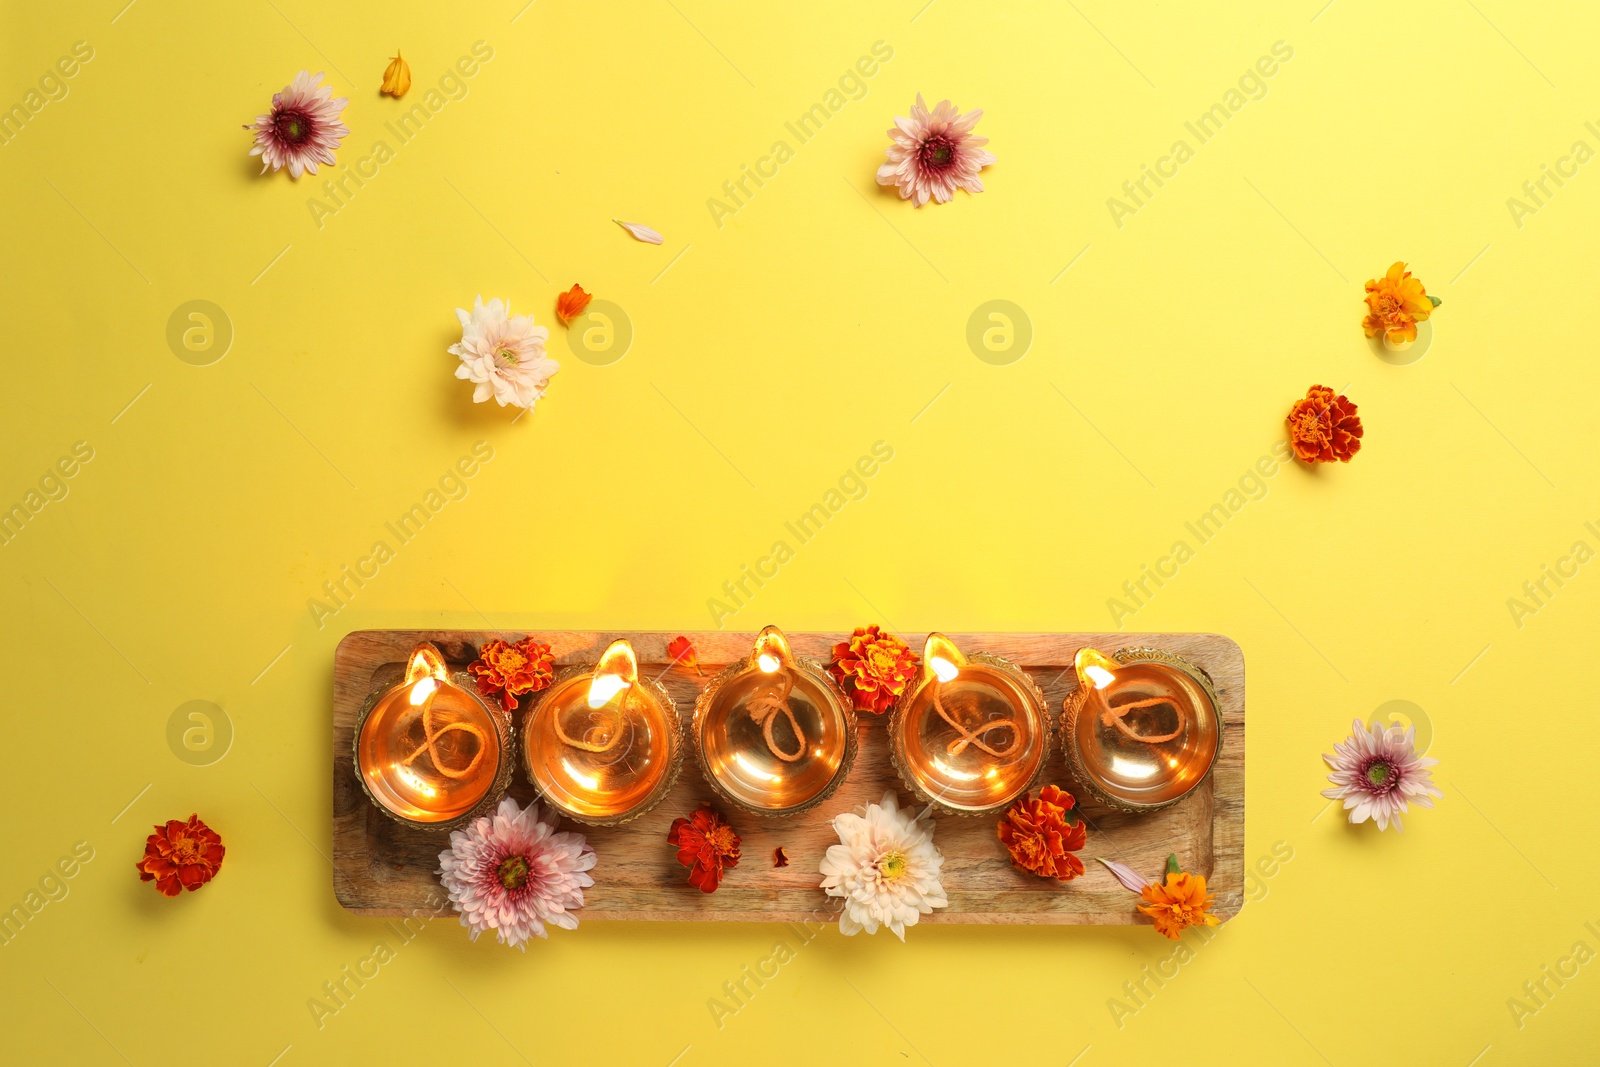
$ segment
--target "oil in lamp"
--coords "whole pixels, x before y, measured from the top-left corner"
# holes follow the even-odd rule
[[[1023,794],[1042,776],[1049,755],[1051,726],[1043,692],[1024,671],[1001,657],[982,652],[967,656],[941,633],[931,633],[925,644],[921,677],[896,703],[889,726],[892,761],[906,785],[938,810],[957,815],[976,815],[999,811]]]
[[[492,808],[504,795],[510,783],[513,762],[510,714],[482,700],[466,673],[451,674],[441,652],[431,643],[420,644],[410,655],[401,682],[370,695],[356,723],[353,746],[356,774],[365,792],[382,811],[404,824],[438,832],[459,827]]]
[[[697,759],[707,781],[724,800],[761,816],[787,816],[807,810],[831,795],[847,775],[857,748],[857,725],[852,703],[820,664],[795,656],[785,636],[776,626],[768,626],[759,633],[750,656],[730,665],[710,683],[697,700],[694,718]]]
[[[682,759],[680,720],[670,696],[659,683],[639,676],[637,658],[628,640],[612,641],[597,663],[565,668],[527,714],[523,734],[523,762],[527,776],[549,804],[575,820],[592,825],[618,825],[645,814],[663,798],[676,780]]]
[[[1146,648],[1120,650],[1110,656],[1090,647],[1078,651],[1073,663],[1079,686],[1065,699],[1061,739],[1069,770],[1078,783],[1103,804],[1126,812],[1149,812],[1176,803],[1208,777],[1223,742],[1220,701],[1207,672],[1172,653]]]

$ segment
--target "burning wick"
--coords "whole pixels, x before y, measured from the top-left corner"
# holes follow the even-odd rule
[[[417,681],[410,690],[409,701],[414,706],[422,704],[421,718],[424,734],[423,743],[402,760],[401,766],[407,767],[426,751],[439,775],[454,779],[466,778],[473,772],[487,750],[483,732],[475,725],[459,721],[450,723],[437,730],[433,727],[433,697],[438,688],[438,682],[433,677],[426,677]],[[443,735],[453,731],[467,732],[477,740],[477,750],[465,768],[451,768],[441,758],[436,743]]]
[[[793,678],[787,670],[779,671],[776,659],[772,658],[773,666],[771,671],[767,671],[767,656],[761,656],[759,664],[762,670],[770,674],[776,672],[773,678],[759,682],[756,693],[746,701],[746,710],[754,721],[763,728],[763,736],[768,749],[782,761],[794,763],[804,756],[807,742],[788,699],[793,687]],[[795,736],[797,747],[790,753],[779,746],[774,736],[774,729],[780,713],[786,717]]]
[[[953,756],[960,755],[969,744],[998,759],[1006,758],[1013,754],[1022,742],[1022,735],[1016,720],[1009,718],[994,720],[984,723],[977,730],[970,730],[950,714],[945,708],[942,701],[942,691],[945,682],[954,678],[958,671],[947,672],[940,669],[943,660],[935,659],[932,665],[938,677],[934,684],[934,708],[941,718],[958,731],[961,736],[947,743],[947,753]],[[996,729],[1010,730],[1011,742],[1002,750],[996,750],[983,740],[982,736]],[[969,702],[967,707],[959,709],[962,713],[962,718],[968,718],[966,712],[972,710]]]
[[[1108,700],[1103,702],[1104,708],[1101,714],[1102,725],[1113,726],[1130,739],[1151,744],[1167,741],[1177,737],[1183,730],[1182,716],[1170,700],[1160,697],[1152,697],[1113,706]],[[1178,718],[1178,728],[1162,735],[1149,735],[1138,733],[1123,721],[1125,717],[1137,710],[1156,707],[1164,705],[1171,705]]]
[[[590,726],[584,730],[581,741],[570,736],[564,730],[561,714],[554,715],[553,722],[558,738],[568,746],[593,753],[603,753],[615,747],[621,739],[624,716],[622,711],[606,712],[602,709],[591,709],[591,714],[599,713],[605,717],[603,722]],[[599,741],[592,740],[598,735]]]

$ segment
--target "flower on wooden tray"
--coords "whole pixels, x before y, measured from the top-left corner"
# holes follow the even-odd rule
[[[914,676],[918,658],[902,640],[892,634],[883,632],[878,625],[856,628],[849,640],[835,644],[829,671],[851,697],[856,710],[881,715],[892,706]]]
[[[708,805],[702,805],[688,818],[678,818],[672,823],[667,836],[667,843],[678,846],[678,861],[690,869],[689,883],[705,893],[712,893],[718,888],[725,870],[737,867],[740,857],[740,838],[723,816]]]
[[[1216,926],[1221,920],[1208,912],[1214,898],[1207,893],[1206,881],[1203,876],[1185,873],[1180,870],[1175,853],[1168,857],[1164,883],[1147,883],[1140,892],[1144,903],[1137,907],[1140,912],[1151,917],[1158,932],[1169,939],[1177,940],[1184,929],[1197,925]]]
[[[1008,808],[997,825],[998,837],[1010,854],[1013,864],[1020,869],[1044,878],[1068,881],[1084,873],[1084,864],[1074,853],[1082,849],[1086,842],[1086,825],[1075,809],[1075,797],[1053,785],[1046,785],[1035,800],[1026,794]]]
[[[901,809],[895,792],[887,790],[881,801],[835,817],[831,823],[841,842],[828,848],[819,868],[824,877],[821,886],[829,896],[845,900],[839,923],[840,932],[849,936],[864,931],[873,935],[884,925],[903,941],[906,927],[948,903],[941,879],[944,856],[933,843],[934,819]]]
[[[500,942],[524,950],[530,936],[547,937],[547,924],[570,930],[579,925],[575,912],[584,906],[584,889],[595,884],[590,872],[598,860],[582,833],[556,831],[556,816],[543,817],[536,802],[523,809],[512,797],[505,797],[493,814],[476,818],[467,828],[450,833],[450,847],[439,854],[438,874],[453,906],[474,941],[483,932],[493,930]]]
[[[479,692],[487,696],[497,696],[502,707],[509,712],[517,708],[519,697],[546,689],[553,679],[553,656],[549,645],[527,637],[513,644],[495,638],[484,643],[476,660],[468,666],[468,672],[475,680]]]
[[[686,636],[678,636],[669,642],[666,650],[673,665],[681,665],[687,668],[693,668],[697,674],[704,676],[698,662],[697,651]]]

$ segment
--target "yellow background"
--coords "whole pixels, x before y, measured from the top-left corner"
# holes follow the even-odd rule
[[[5,5],[0,105],[18,104],[77,40],[95,54],[0,152],[7,333],[0,505],[10,508],[79,440],[95,455],[1,552],[7,780],[0,906],[17,905],[80,840],[95,856],[0,952],[6,1062],[307,1064],[393,1061],[670,1064],[833,1063],[1549,1064],[1591,1062],[1600,967],[1592,961],[1520,1024],[1506,1003],[1583,941],[1599,951],[1592,690],[1600,567],[1590,562],[1519,626],[1506,603],[1596,525],[1594,291],[1599,164],[1582,168],[1519,225],[1505,203],[1581,140],[1598,149],[1593,12],[1584,5],[1468,0],[1200,5],[908,2],[733,6],[689,0],[589,5],[550,0],[350,9],[293,0],[220,5],[102,0],[87,5]],[[903,630],[1106,629],[1113,598],[1282,438],[1284,412],[1313,382],[1348,387],[1368,432],[1349,466],[1283,469],[1127,623],[1134,629],[1220,631],[1240,641],[1249,662],[1248,864],[1292,848],[1237,918],[1120,1026],[1107,1002],[1173,951],[1148,928],[915,928],[908,940],[821,935],[719,1030],[706,1003],[785,933],[774,926],[587,923],[518,954],[438,920],[319,1028],[307,1002],[392,932],[341,911],[330,894],[328,742],[332,649],[347,630],[381,625],[705,629],[708,603],[879,439],[895,458],[728,626],[839,629],[877,620]],[[454,308],[497,295],[549,322],[555,294],[575,281],[626,310],[636,337],[621,362],[595,367],[566,352],[546,400],[517,422],[453,378]],[[1324,811],[1322,751],[1395,698],[1421,707],[1445,799],[1387,835]],[[243,129],[299,69],[324,70],[348,104],[344,164],[388,140],[396,156],[319,228],[308,205],[326,177],[259,176]],[[873,185],[891,121],[918,93],[985,110],[986,193],[916,210]],[[1411,366],[1383,362],[1360,336],[1361,283],[1403,257],[1443,301],[1432,351]],[[334,617],[315,624],[308,603],[481,439],[495,458]],[[197,810],[226,837],[226,866],[203,892],[165,900],[133,872],[150,824]],[[1023,360],[989,366],[964,341],[968,315],[991,298],[1023,307],[1036,334]],[[193,367],[167,347],[167,318],[192,298],[223,307],[236,335],[220,362]],[[235,734],[221,761],[194,767],[167,746],[168,717],[190,699],[222,706]],[[384,130],[481,39],[494,57],[404,146]],[[808,144],[784,131],[880,40],[894,55]],[[1184,131],[1280,40],[1294,55],[1208,144]],[[1182,137],[1197,154],[1119,229],[1105,202]],[[795,156],[719,229],[705,203],[781,138]],[[398,46],[417,80],[404,105],[377,95],[382,68]],[[634,243],[614,217],[652,224],[666,245]]]

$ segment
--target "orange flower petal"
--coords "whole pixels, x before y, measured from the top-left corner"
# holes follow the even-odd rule
[[[558,295],[556,306],[556,313],[563,325],[568,325],[572,319],[582,314],[592,300],[592,295],[587,292],[578,284],[574,284],[569,290]]]

